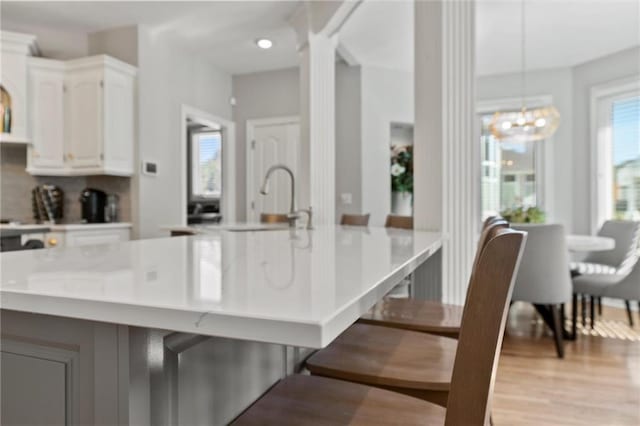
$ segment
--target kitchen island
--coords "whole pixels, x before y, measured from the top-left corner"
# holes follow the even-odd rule
[[[66,423],[172,424],[226,424],[281,377],[297,369],[304,348],[323,348],[404,278],[422,265],[441,245],[439,234],[395,229],[324,226],[310,231],[301,229],[234,231],[62,249],[1,254],[2,362],[13,373],[2,379],[2,391],[12,393],[7,401],[3,395],[3,424],[29,409],[27,420],[38,420],[38,410],[49,410]],[[63,396],[55,407],[41,407],[23,383],[35,383]]]

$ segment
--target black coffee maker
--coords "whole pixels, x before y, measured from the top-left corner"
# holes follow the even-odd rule
[[[82,208],[82,218],[84,222],[91,223],[105,223],[105,217],[106,193],[102,191],[90,188],[86,188],[81,193],[79,202],[80,201]]]

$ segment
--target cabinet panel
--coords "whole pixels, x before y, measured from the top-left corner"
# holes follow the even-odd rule
[[[65,247],[69,247],[86,246],[91,245],[113,243],[123,241],[127,241],[130,239],[129,230],[92,231],[68,231],[66,234],[64,243]]]
[[[119,75],[110,72],[105,80],[104,94],[105,100],[105,123],[104,162],[106,168],[132,173],[133,169],[134,114],[134,94],[133,81],[129,76]]]
[[[0,366],[2,372],[1,381],[1,424],[35,424],[62,425],[70,423],[69,411],[73,403],[72,394],[71,372],[74,355],[69,352],[32,344],[14,343],[3,339],[3,348]]]
[[[33,145],[29,150],[29,168],[54,168],[59,169],[64,167],[64,73],[62,69],[58,71],[48,71],[32,69],[30,73],[30,89],[31,97],[30,102],[32,138]]]
[[[102,144],[102,127],[103,123],[102,116],[102,90],[100,78],[96,75],[89,75],[80,77],[73,77],[68,80],[67,89],[67,105],[66,109],[68,128],[68,135],[67,161],[73,168],[92,167],[97,167],[101,165]]]

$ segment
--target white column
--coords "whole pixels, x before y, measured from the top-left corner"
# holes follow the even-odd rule
[[[306,46],[301,50],[300,80],[301,90],[301,127],[299,207],[304,208],[310,205],[314,208],[314,224],[331,224],[335,222],[335,52],[336,46],[335,37],[322,34],[309,33]]]
[[[450,1],[446,0],[424,2],[415,1],[415,90],[414,195],[415,227],[421,229],[441,231],[444,239],[442,251],[442,300],[448,303],[464,303],[473,258],[478,222],[480,180],[479,165],[479,143],[475,130],[474,48],[475,26],[475,2],[471,0]]]

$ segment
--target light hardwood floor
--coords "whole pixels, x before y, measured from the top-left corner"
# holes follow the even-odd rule
[[[552,338],[545,331],[541,323],[536,321],[533,309],[525,305],[515,304],[511,312],[498,369],[494,398],[493,419],[495,425],[640,425],[640,330],[638,313],[634,313],[636,326],[633,330],[628,329],[625,311],[605,307],[603,318],[608,324],[602,323],[602,333],[607,334],[612,329],[619,331],[617,338],[591,335],[579,335],[576,341],[566,343],[565,359],[557,359]]]

